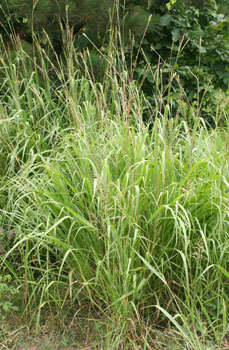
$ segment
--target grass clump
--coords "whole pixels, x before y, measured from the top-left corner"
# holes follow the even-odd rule
[[[105,58],[108,62],[104,84],[96,83],[85,60],[83,77],[79,69],[80,59],[70,45],[66,67],[60,60],[51,68],[55,70],[55,83],[50,77],[48,66],[52,65],[44,52],[38,47],[42,59],[39,65],[20,49],[15,63],[4,57],[3,82],[1,93],[1,162],[3,166],[1,176],[1,222],[4,232],[15,232],[8,241],[6,234],[1,240],[5,250],[1,258],[1,268],[9,270],[17,285],[24,295],[24,314],[38,330],[46,313],[71,320],[70,324],[86,318],[92,322],[91,346],[107,349],[150,349],[156,346],[160,349],[212,349],[225,343],[228,330],[228,255],[229,250],[227,200],[228,179],[227,156],[228,137],[227,130],[217,125],[214,130],[208,128],[203,120],[193,115],[191,121],[178,109],[176,116],[171,118],[171,105],[163,106],[163,113],[151,109],[151,125],[144,125],[143,114],[147,102],[135,82],[129,79],[123,58],[114,57],[110,52]],[[30,61],[30,67],[22,64]]]

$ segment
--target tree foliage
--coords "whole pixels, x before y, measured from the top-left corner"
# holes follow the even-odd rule
[[[136,52],[141,41],[149,16],[152,16],[147,32],[142,43],[142,48],[145,57],[152,67],[156,66],[160,57],[164,85],[168,84],[173,73],[175,77],[171,91],[169,93],[176,101],[180,96],[180,89],[178,85],[181,85],[186,95],[186,99],[191,103],[202,104],[202,112],[207,116],[210,110],[214,109],[214,95],[217,89],[221,89],[227,91],[229,83],[229,30],[228,32],[229,18],[227,15],[226,1],[205,0],[199,1],[191,0],[183,1],[179,0],[165,1],[153,0],[144,2],[141,6],[137,5],[137,1],[130,1],[125,2],[129,10],[126,19],[126,26],[130,27],[135,36],[136,44]],[[155,90],[156,80],[145,69],[144,60],[139,59],[139,63],[136,72],[140,77],[145,71],[145,79],[143,87],[148,96]],[[140,26],[134,26],[138,21],[143,24]],[[166,89],[164,89],[164,95],[167,95]]]

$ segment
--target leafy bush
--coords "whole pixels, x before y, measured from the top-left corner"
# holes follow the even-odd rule
[[[16,294],[18,294],[18,289],[13,286],[10,283],[12,280],[11,274],[10,276],[9,274],[4,276],[0,275],[0,318],[3,318],[5,314],[9,313],[11,311],[17,311],[18,309],[10,299],[9,301],[9,297],[12,297]]]
[[[229,81],[228,61],[229,49],[228,24],[229,19],[225,14],[221,13],[218,6],[215,1],[177,1],[173,1],[173,5],[169,7],[165,4],[157,1],[151,2],[147,5],[129,5],[130,9],[125,21],[125,26],[130,26],[135,36],[135,56],[137,53],[141,44],[142,51],[139,54],[139,58],[134,77],[142,79],[142,74],[144,77],[143,89],[147,96],[153,101],[154,95],[160,92],[165,101],[168,101],[168,91],[174,106],[176,101],[180,99],[185,99],[195,107],[198,113],[201,105],[202,116],[208,117],[212,117],[212,111],[216,109],[215,104],[214,95],[217,89],[221,89],[227,92]],[[157,79],[159,72],[155,71],[155,75],[149,74],[150,70],[154,70],[153,67],[158,66],[158,61],[161,64],[160,73],[164,78],[159,80],[164,85],[158,85]],[[152,17],[143,41],[141,41],[148,19],[150,13]],[[135,29],[133,23],[138,21],[139,15],[143,24]],[[180,95],[180,84],[184,90],[183,96]],[[148,66],[144,63],[147,59]],[[127,4],[135,2],[129,1]],[[173,82],[171,85],[171,76]]]

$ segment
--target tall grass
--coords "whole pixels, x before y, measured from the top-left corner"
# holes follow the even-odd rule
[[[103,84],[94,81],[89,52],[79,58],[70,41],[65,60],[57,60],[55,66],[37,43],[39,58],[38,63],[24,52],[20,43],[14,61],[9,55],[2,58],[1,113],[1,199],[0,218],[5,235],[2,239],[5,251],[0,268],[10,271],[24,297],[24,310],[39,328],[43,311],[63,317],[63,313],[73,313],[74,321],[83,309],[88,309],[88,317],[95,320],[95,335],[93,339],[102,349],[152,349],[156,346],[165,349],[179,348],[204,349],[223,344],[228,330],[228,267],[229,249],[227,200],[228,180],[227,156],[228,142],[228,130],[218,127],[209,131],[204,121],[191,111],[189,119],[179,108],[175,118],[171,118],[171,105],[164,105],[158,113],[160,95],[155,109],[151,111],[151,125],[143,124],[143,112],[148,105],[137,84],[129,78],[123,56],[115,55],[112,49],[100,58],[107,62]],[[170,336],[167,344],[163,343],[165,336],[158,338],[157,331],[165,328]]]

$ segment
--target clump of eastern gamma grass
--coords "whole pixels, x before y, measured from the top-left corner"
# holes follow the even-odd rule
[[[31,313],[39,328],[43,312],[63,315],[63,309],[77,321],[77,312],[86,307],[90,311],[87,317],[95,320],[96,335],[91,339],[108,349],[151,349],[156,343],[159,348],[170,348],[205,349],[212,344],[223,345],[228,328],[228,276],[229,240],[227,228],[227,155],[228,135],[226,130],[216,126],[214,130],[207,128],[205,122],[192,113],[191,124],[179,110],[174,118],[170,118],[170,105],[165,105],[163,115],[152,109],[150,129],[141,119],[147,104],[136,83],[128,79],[128,72],[118,72],[115,59],[110,52],[106,58],[108,63],[104,84],[95,83],[85,62],[85,77],[80,73],[77,56],[73,49],[66,68],[61,61],[54,67],[56,82],[50,79],[48,67],[51,63],[45,53],[38,47],[41,56],[39,65],[19,49],[15,63],[5,57],[3,62],[4,69],[4,82],[1,86],[1,180],[0,205],[1,225],[6,232],[15,230],[14,238],[4,240],[5,254],[1,258],[1,268],[8,269],[23,294],[25,311]],[[166,329],[174,340],[166,345],[157,333],[159,329]]]

